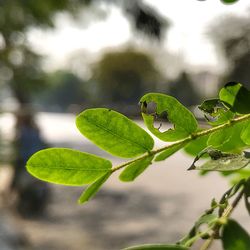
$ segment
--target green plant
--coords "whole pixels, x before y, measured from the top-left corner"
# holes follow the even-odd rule
[[[158,149],[153,149],[154,141],[148,133],[132,121],[123,115],[115,111],[103,108],[85,110],[76,117],[76,124],[80,132],[99,147],[113,155],[130,159],[121,165],[113,167],[109,160],[93,155],[74,150],[62,148],[53,148],[42,150],[33,155],[27,163],[27,169],[31,174],[40,179],[49,182],[67,185],[80,185],[89,184],[80,197],[78,203],[83,203],[92,198],[109,177],[116,171],[123,169],[119,177],[121,181],[134,181],[152,162],[163,161],[176,152],[183,148],[189,153],[196,156],[189,170],[218,171],[228,174],[235,173],[234,184],[222,197],[219,201],[213,200],[210,207],[197,221],[194,226],[186,236],[174,245],[150,245],[133,247],[127,249],[178,249],[188,249],[199,239],[205,240],[201,249],[206,250],[214,239],[221,239],[225,250],[248,250],[250,245],[250,237],[237,222],[229,218],[239,201],[244,197],[246,208],[250,214],[250,172],[249,168],[250,162],[249,154],[245,150],[250,146],[250,92],[239,83],[232,82],[225,85],[219,92],[219,98],[204,101],[199,107],[204,113],[210,128],[206,129],[199,127],[197,121],[192,113],[173,97],[158,93],[150,93],[143,96],[140,101],[143,119],[149,131],[163,141],[173,143]],[[163,120],[168,120],[174,127],[162,133],[154,124],[159,117]],[[206,155],[210,158],[203,165],[197,166],[200,158]],[[205,223],[207,229],[203,229]]]

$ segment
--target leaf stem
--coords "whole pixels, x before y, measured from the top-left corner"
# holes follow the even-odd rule
[[[236,197],[234,201],[226,207],[222,215],[218,220],[219,221],[223,221],[228,219],[233,211],[236,207],[243,196],[245,191],[245,187],[243,187],[243,188]],[[207,239],[201,247],[200,250],[205,250],[209,249],[209,248],[213,242],[215,236],[219,230],[221,226],[221,224],[215,224],[213,228],[214,233],[213,234],[209,239]]]
[[[113,168],[112,171],[112,173],[125,167],[137,161],[145,159],[149,155],[155,155],[165,150],[170,149],[176,146],[183,144],[185,144],[191,141],[206,135],[212,134],[212,133],[225,128],[230,127],[237,123],[242,122],[246,120],[250,119],[250,114],[248,114],[236,118],[229,121],[228,122],[221,125],[204,130],[196,132],[185,138],[181,140],[175,142],[171,144],[155,150],[153,150],[134,159],[126,162]]]

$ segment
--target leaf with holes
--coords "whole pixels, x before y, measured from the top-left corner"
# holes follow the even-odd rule
[[[176,141],[187,137],[197,130],[197,122],[193,114],[186,108],[177,100],[173,97],[167,95],[156,93],[150,93],[143,96],[140,101],[142,110],[142,115],[145,123],[148,129],[156,136],[160,139],[164,141]],[[172,123],[174,127],[164,132],[160,132],[157,128],[154,127],[155,117],[162,115],[163,113],[167,113],[167,117],[170,123]],[[156,103],[156,109],[153,114],[148,113],[147,107],[151,103]]]
[[[110,171],[98,179],[84,190],[84,192],[83,192],[78,200],[78,203],[81,204],[85,203],[86,202],[94,196],[110,176],[113,173]]]
[[[244,155],[234,154],[230,154],[222,153],[214,158],[213,158],[202,165],[193,167],[192,169],[200,170],[213,171],[233,171],[241,169],[247,167],[250,163],[250,159],[245,157]]]
[[[144,130],[135,123],[129,119],[125,116],[115,111],[103,108],[99,108],[95,109],[90,109],[86,110],[76,117],[76,124],[80,132],[99,147],[114,155],[121,157],[127,158],[131,158],[142,154],[149,151],[153,148],[154,142],[151,136]]]
[[[146,168],[151,164],[154,157],[149,155],[149,156],[141,160],[139,160],[127,166],[122,172],[119,177],[121,181],[128,182],[132,181],[145,171]]]
[[[224,227],[223,229],[222,236],[223,249],[226,250],[249,250],[250,242],[250,238],[249,234],[245,231],[245,229],[240,226],[236,221],[229,219],[227,223]]]
[[[28,161],[26,166],[29,173],[41,180],[58,184],[70,185],[79,186],[86,184],[92,183],[105,174],[111,170],[112,165],[110,161],[97,156],[91,154],[85,153],[75,150],[60,148],[51,148],[49,149],[41,150],[33,155]]]
[[[233,118],[235,114],[231,111],[227,109],[223,103],[218,99],[211,99],[203,102],[198,108],[203,111],[206,119],[210,125],[215,126],[222,124],[229,120]]]

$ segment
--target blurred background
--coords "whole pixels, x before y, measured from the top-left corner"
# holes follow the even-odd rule
[[[80,135],[74,124],[75,115],[85,109],[92,107],[108,107],[121,112],[132,118],[142,126],[138,102],[141,96],[148,92],[160,92],[174,96],[181,102],[192,110],[205,98],[216,97],[219,88],[229,81],[237,81],[250,88],[250,4],[248,0],[240,0],[232,5],[223,4],[220,0],[136,0],[132,1],[118,0],[54,0],[32,1],[5,0],[0,2],[0,219],[0,249],[69,250],[87,249],[92,250],[118,249],[138,243],[163,242],[177,241],[187,232],[198,215],[208,207],[213,197],[219,197],[228,188],[228,182],[215,174],[203,177],[185,171],[193,159],[181,152],[164,162],[152,167],[133,184],[120,183],[113,177],[94,200],[84,206],[78,206],[75,202],[83,189],[49,185],[34,179],[25,172],[25,163],[30,155],[39,150],[50,146],[69,147],[111,158],[115,164],[121,161],[101,151]],[[249,228],[248,218],[242,209],[235,215]],[[157,147],[162,144],[157,140]]]

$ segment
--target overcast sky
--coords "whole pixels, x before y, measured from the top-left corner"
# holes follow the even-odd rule
[[[216,18],[222,17],[226,14],[243,15],[247,15],[250,5],[249,0],[239,0],[236,4],[230,5],[223,4],[218,0],[208,0],[204,1],[194,0],[144,0],[151,5],[171,21],[172,25],[164,42],[162,48],[177,54],[179,53],[184,55],[184,60],[191,65],[201,65],[214,67],[218,67],[218,59],[216,56],[214,48],[209,39],[207,33],[206,28],[209,23]],[[56,30],[43,31],[39,30],[32,30],[29,34],[29,39],[33,46],[40,52],[48,55],[47,63],[56,67],[60,67],[64,62],[68,55],[74,51],[80,49],[88,51],[91,53],[96,53],[106,47],[117,46],[132,40],[130,28],[128,21],[122,14],[120,10],[114,7],[109,8],[109,14],[106,19],[91,23],[85,26],[74,23],[70,18],[60,15],[56,19]]]

